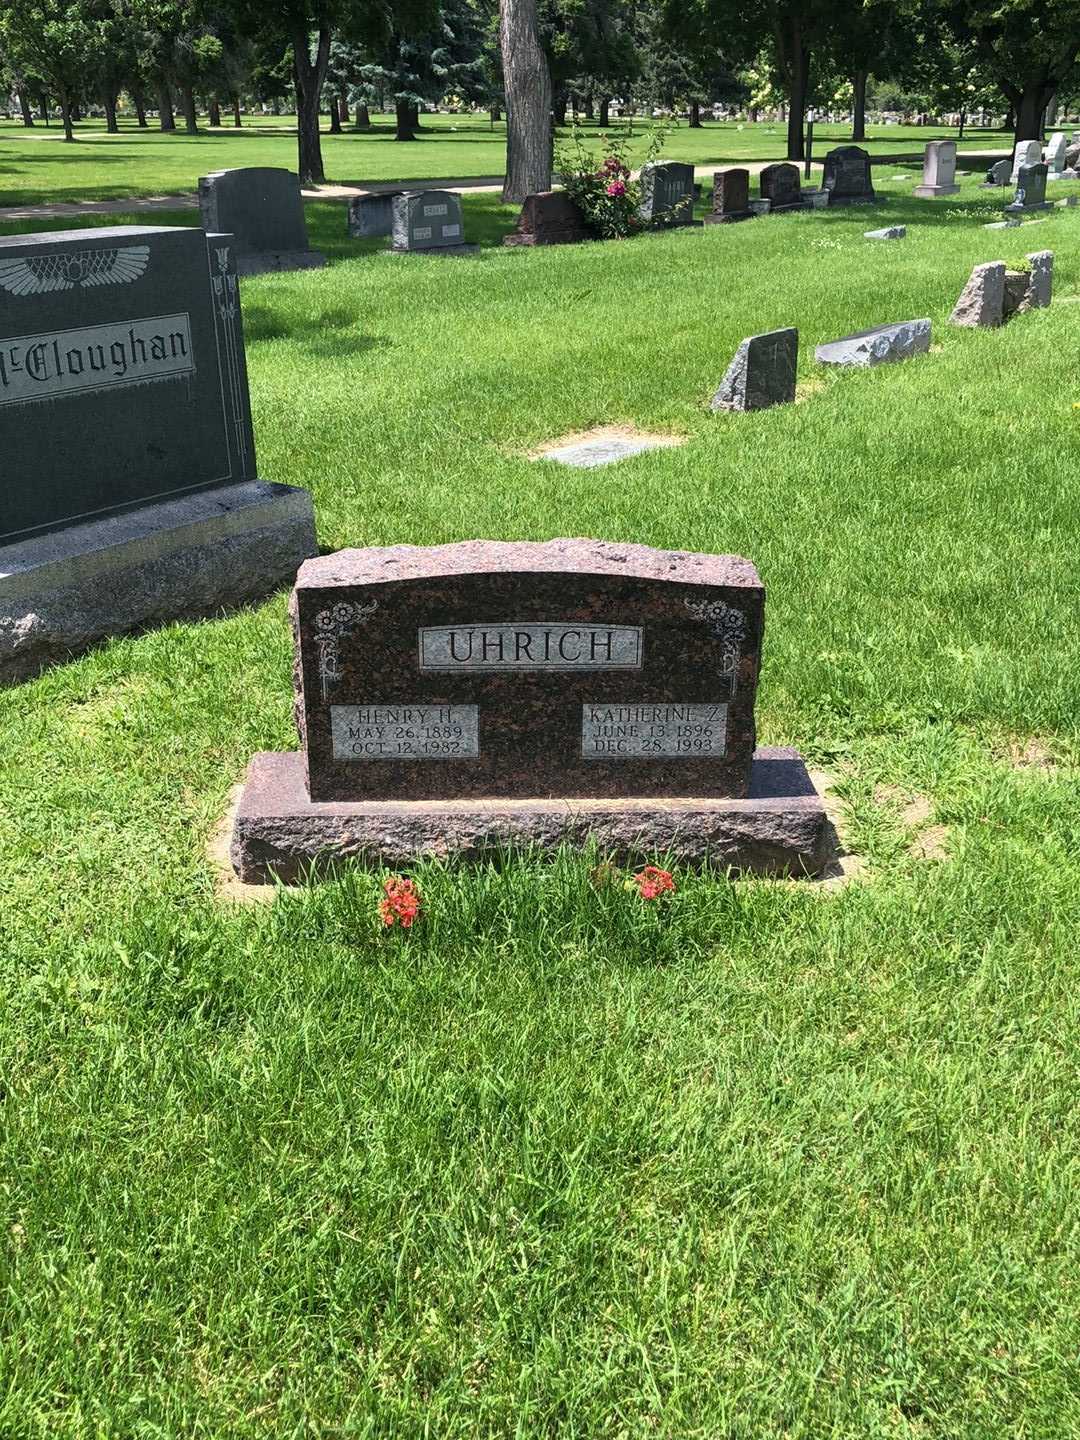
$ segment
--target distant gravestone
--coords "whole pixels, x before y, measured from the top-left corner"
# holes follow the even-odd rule
[[[565,190],[537,192],[526,197],[514,233],[505,237],[503,244],[509,246],[530,246],[575,243],[590,239],[590,233],[582,210]]]
[[[750,208],[749,187],[749,171],[741,167],[714,172],[713,205],[712,212],[704,218],[706,224],[731,223],[754,217]]]
[[[993,188],[1002,187],[1011,182],[1012,170],[1012,162],[1008,159],[1002,159],[989,166],[983,184],[983,188]]]
[[[925,198],[932,198],[959,193],[960,188],[955,182],[957,149],[956,142],[951,140],[932,141],[925,147],[922,183],[914,188],[913,195]]]
[[[693,166],[679,162],[658,162],[643,167],[640,175],[641,195],[639,214],[642,221],[651,228],[683,227],[693,225],[694,181]]]
[[[1054,256],[1053,251],[1046,250],[1026,255],[1030,267],[1029,304],[1030,309],[1049,307],[1052,299],[1053,266]]]
[[[825,157],[823,169],[823,188],[830,193],[830,205],[873,203],[876,199],[871,180],[871,167],[869,153],[857,146],[843,146],[828,152]]]
[[[975,266],[949,317],[949,324],[969,328],[996,327],[1002,324],[1006,265],[1002,262],[990,262]]]
[[[1041,162],[1037,164],[1021,166],[1017,180],[1017,187],[1013,201],[1005,209],[1005,215],[1022,215],[1052,208],[1045,198],[1047,178],[1047,166]]]
[[[449,191],[430,190],[403,192],[393,198],[392,253],[438,253],[450,255],[474,254],[479,247],[464,243],[461,199],[458,195]]]
[[[1021,167],[1037,165],[1042,161],[1042,148],[1040,143],[1036,140],[1017,142],[1014,148],[1013,162],[1010,174],[1010,183],[1017,184]]]
[[[864,232],[864,238],[876,240],[894,240],[907,237],[906,226],[898,225]]]
[[[805,208],[801,195],[801,182],[798,167],[786,162],[767,166],[760,172],[759,181],[761,198],[769,202],[771,213]]]
[[[901,361],[929,351],[931,335],[931,320],[926,318],[876,327],[816,346],[815,356],[819,363],[842,366],[869,367]]]
[[[1059,178],[1066,168],[1066,155],[1067,145],[1066,138],[1063,132],[1055,132],[1051,137],[1047,145],[1044,158],[1048,168],[1048,178]]]
[[[392,232],[393,202],[395,196],[406,193],[400,190],[360,195],[350,199],[348,206],[347,232],[351,238],[373,238],[389,236]]]
[[[249,275],[272,271],[322,267],[326,257],[309,249],[300,185],[296,175],[283,169],[254,167],[223,170],[199,178],[198,197],[203,228],[208,232],[228,233],[235,238],[237,273]]]
[[[0,237],[0,452],[8,459],[0,508],[0,684],[21,679],[106,637],[177,618],[218,613],[223,606],[263,597],[292,575],[316,546],[309,493],[266,484],[257,478],[233,238],[191,228],[123,227]]]
[[[649,858],[659,853],[766,871],[820,870],[825,858],[824,810],[795,752],[755,750],[754,708],[762,639],[764,592],[753,565],[739,557],[656,551],[638,545],[579,539],[536,543],[477,541],[427,548],[407,546],[338,552],[301,567],[293,597],[298,721],[303,751],[255,755],[236,814],[231,855],[244,880],[286,879],[351,855],[398,866],[427,853],[470,859],[522,844],[582,846],[591,836],[609,854]]]
[[[795,398],[798,349],[798,331],[793,327],[746,338],[742,341],[713,399],[711,409],[743,411],[756,410],[793,402]]]

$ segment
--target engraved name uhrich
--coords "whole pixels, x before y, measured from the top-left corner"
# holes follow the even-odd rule
[[[458,670],[581,670],[640,669],[642,664],[642,628],[579,624],[571,622],[505,623],[423,628],[419,632],[420,670],[446,672]]]
[[[0,342],[0,405],[45,399],[77,392],[194,374],[189,316],[185,313],[14,338]]]

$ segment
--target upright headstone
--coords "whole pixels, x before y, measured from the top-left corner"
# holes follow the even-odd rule
[[[1002,324],[1006,265],[1002,262],[990,262],[975,266],[949,317],[949,324],[970,328],[996,327]]]
[[[640,218],[648,226],[654,228],[683,227],[693,225],[694,185],[693,165],[676,162],[657,162],[643,167],[640,176],[641,191]]]
[[[801,196],[800,174],[797,166],[786,162],[767,166],[760,172],[759,181],[761,198],[770,202],[770,213],[806,208]]]
[[[706,224],[731,223],[754,217],[750,208],[749,189],[749,171],[740,167],[714,172],[713,205],[712,212],[704,218]]]
[[[217,613],[223,606],[262,597],[290,578],[316,547],[309,493],[257,479],[233,239],[194,228],[123,227],[0,237],[0,452],[7,460],[0,516],[0,684],[21,679],[104,638],[172,619]]]
[[[525,198],[515,232],[504,238],[504,246],[531,246],[570,243],[578,243],[590,238],[590,233],[582,210],[566,191],[556,190],[531,194]]]
[[[429,190],[403,192],[393,198],[392,247],[390,253],[431,253],[447,255],[474,254],[480,247],[466,244],[464,239],[461,198],[451,191]]]
[[[995,162],[988,168],[983,184],[983,188],[1000,188],[1011,182],[1012,162],[1008,159],[1002,159]]]
[[[1067,145],[1066,138],[1063,132],[1055,132],[1051,137],[1046,147],[1044,158],[1048,167],[1048,178],[1059,178],[1066,168],[1066,155]]]
[[[830,194],[830,205],[873,203],[876,199],[871,180],[871,165],[869,153],[857,146],[844,146],[833,149],[826,154],[823,167],[823,188]]]
[[[403,191],[370,192],[353,198],[348,203],[347,233],[353,238],[373,238],[389,236],[392,232],[393,204],[395,196],[406,193]]]
[[[1039,164],[1042,158],[1042,148],[1040,142],[1035,140],[1017,142],[1014,148],[1013,162],[1010,177],[1010,183],[1017,184],[1020,170],[1022,166],[1031,166]]]
[[[1026,257],[1030,267],[1030,278],[1028,296],[1028,306],[1032,309],[1049,307],[1052,300],[1052,289],[1054,253],[1048,249],[1030,254]]]
[[[397,866],[427,852],[470,858],[517,843],[582,845],[591,834],[605,851],[650,858],[659,852],[762,870],[820,869],[825,835],[821,805],[795,752],[755,751],[754,706],[762,636],[764,591],[754,568],[747,560],[577,539],[537,543],[476,541],[442,546],[342,551],[301,567],[293,599],[301,753],[255,756],[235,819],[232,862],[244,880],[290,879],[313,863],[354,855]]]
[[[742,341],[713,399],[711,409],[743,411],[756,410],[793,402],[795,398],[798,349],[798,331],[794,328],[787,328],[747,338]]]
[[[922,182],[913,192],[916,197],[931,198],[958,193],[960,188],[955,182],[957,148],[955,140],[940,140],[928,143],[925,149]]]
[[[1005,209],[1005,215],[1017,214],[1022,215],[1052,208],[1045,198],[1047,178],[1047,166],[1041,163],[1021,166],[1017,181],[1017,187],[1013,201]]]
[[[202,225],[207,232],[223,232],[234,236],[237,270],[242,276],[274,271],[323,267],[326,256],[309,248],[302,197],[297,176],[285,169],[253,167],[217,171],[198,179],[198,194]]]

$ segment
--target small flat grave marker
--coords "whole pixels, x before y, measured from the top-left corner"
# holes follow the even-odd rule
[[[815,354],[819,363],[853,367],[870,367],[901,361],[929,351],[931,336],[931,320],[926,318],[876,327],[816,346]]]
[[[577,468],[594,468],[607,465],[653,449],[666,448],[683,443],[681,437],[644,433],[621,427],[601,427],[582,435],[555,442],[536,451],[530,458],[550,460]]]

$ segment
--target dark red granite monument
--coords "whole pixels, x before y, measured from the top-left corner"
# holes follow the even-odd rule
[[[581,242],[592,238],[583,213],[571,196],[565,191],[544,191],[526,196],[515,231],[503,239],[504,246],[534,246]]]
[[[232,855],[241,879],[293,878],[308,867],[352,854],[395,865],[424,853],[477,855],[518,842],[549,844],[595,836],[604,849],[648,857],[660,850],[764,871],[815,871],[825,862],[825,813],[798,756],[792,751],[755,751],[754,705],[763,635],[764,589],[751,562],[737,557],[654,550],[638,545],[578,539],[535,543],[474,541],[442,546],[346,550],[302,564],[291,604],[296,640],[296,705],[302,752],[254,757],[236,819]]]

